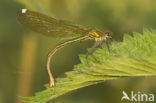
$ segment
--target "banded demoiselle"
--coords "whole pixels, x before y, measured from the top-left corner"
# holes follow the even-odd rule
[[[104,41],[107,41],[110,37],[111,39],[111,33],[112,32],[108,31],[104,33],[103,33],[98,30],[82,26],[82,25],[75,24],[71,22],[63,20],[60,20],[53,18],[47,16],[36,12],[25,9],[23,9],[17,13],[17,20],[23,25],[34,31],[42,34],[45,35],[53,37],[63,37],[61,38],[68,37],[73,37],[72,39],[68,40],[57,45],[56,46],[49,54],[47,58],[47,62],[46,67],[49,77],[50,81],[49,85],[50,87],[54,86],[54,79],[50,69],[50,64],[51,58],[57,50],[65,46],[66,45],[70,44],[74,42],[85,40],[95,40],[95,44],[93,45],[93,49],[89,52],[88,53],[88,54],[92,52],[94,48],[95,48]]]

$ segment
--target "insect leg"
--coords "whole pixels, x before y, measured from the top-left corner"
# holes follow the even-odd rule
[[[110,52],[110,50],[109,41],[107,40],[105,40],[106,45],[109,52]]]
[[[90,55],[97,61],[98,61],[92,54],[101,43],[101,41],[96,41],[90,50],[86,53],[86,57],[87,63],[88,65],[88,56]]]

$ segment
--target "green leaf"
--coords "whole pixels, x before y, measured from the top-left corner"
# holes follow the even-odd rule
[[[81,64],[75,65],[73,71],[72,71],[65,73],[66,77],[62,78],[58,78],[57,77],[55,86],[51,88],[48,87],[48,84],[45,85],[47,89],[37,93],[32,97],[20,97],[20,101],[21,100],[27,103],[44,103],[59,96],[74,90],[76,89],[103,82],[107,80],[118,79],[127,77],[146,76],[155,76],[156,74],[156,30],[152,30],[152,32],[151,32],[146,29],[143,30],[143,35],[138,33],[133,33],[133,37],[126,34],[124,37],[123,42],[115,42],[115,41],[110,45],[111,51],[112,52],[108,52],[108,51],[105,44],[102,45],[103,49],[97,49],[93,54],[94,57],[90,56],[89,56],[88,60],[88,64],[87,65],[87,60],[85,59],[85,55],[80,55]],[[96,57],[97,61],[93,58]]]

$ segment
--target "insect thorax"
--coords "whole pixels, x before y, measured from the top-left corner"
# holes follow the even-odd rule
[[[94,38],[100,38],[102,36],[99,32],[98,34],[97,31],[93,29],[91,30],[90,31],[88,34],[89,37]]]
[[[104,32],[106,33],[102,33],[98,31],[97,31],[94,29],[90,30],[90,32],[88,34],[88,35],[90,38],[91,39],[95,39],[95,41],[102,41],[108,39],[112,38],[111,37],[112,32],[108,31]]]

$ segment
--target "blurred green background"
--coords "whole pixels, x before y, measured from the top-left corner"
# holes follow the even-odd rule
[[[45,69],[46,59],[47,55],[54,46],[62,41],[55,38],[51,38],[40,35],[29,30],[23,27],[17,22],[16,17],[16,12],[24,8],[40,12],[47,15],[54,17],[60,18],[84,25],[98,28],[102,31],[109,30],[113,32],[113,39],[117,41],[122,41],[122,37],[124,33],[142,32],[143,27],[151,28],[156,29],[156,0],[0,0],[0,103],[23,103],[18,100],[18,96],[30,96],[34,95],[34,93],[45,89],[44,84],[48,83],[49,79],[47,73]],[[156,84],[154,81],[156,77],[140,77],[138,78],[129,78],[118,80],[107,81],[101,84],[96,85],[83,88],[73,91],[56,99],[49,102],[50,103],[120,103],[121,98],[123,90],[127,92],[133,91],[137,93],[139,91],[142,93],[156,93]],[[92,41],[86,41],[82,43],[75,43],[64,48],[57,52],[52,59],[52,64],[54,77],[63,77],[65,72],[71,70],[75,64],[81,63],[80,62],[77,54],[84,54],[87,52],[87,48],[90,48],[93,43]],[[123,103],[127,103],[127,101],[123,101]]]

